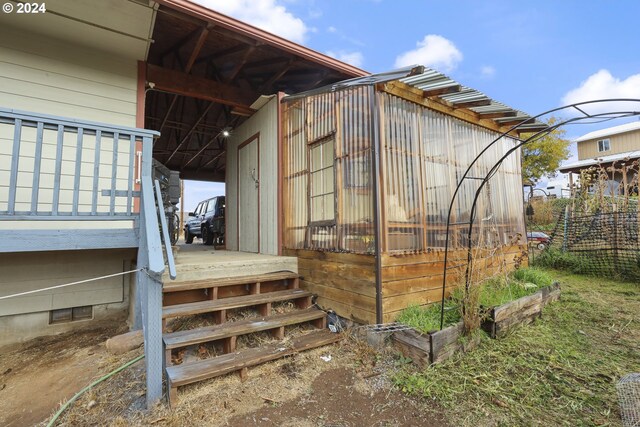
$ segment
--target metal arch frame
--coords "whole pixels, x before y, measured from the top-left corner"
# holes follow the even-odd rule
[[[457,185],[452,196],[448,211],[445,242],[445,249],[440,322],[440,331],[444,325],[444,309],[447,273],[448,265],[449,240],[451,221],[451,214],[459,191],[462,185],[468,177],[469,173],[473,167],[486,151],[510,133],[524,125],[532,122],[539,118],[555,112],[566,110],[576,110],[583,115],[561,121],[541,131],[536,132],[531,136],[517,144],[506,152],[491,168],[484,177],[475,193],[470,212],[469,227],[467,243],[467,262],[465,274],[465,296],[469,291],[473,263],[472,248],[472,236],[475,219],[477,202],[483,188],[497,171],[504,160],[527,143],[540,139],[553,131],[565,125],[586,120],[595,119],[599,121],[606,121],[619,118],[640,116],[640,109],[636,111],[612,111],[596,114],[589,114],[579,107],[590,105],[617,102],[631,102],[640,103],[640,99],[628,98],[613,98],[581,102],[551,109],[520,122],[501,134],[485,147],[480,152],[469,165]]]

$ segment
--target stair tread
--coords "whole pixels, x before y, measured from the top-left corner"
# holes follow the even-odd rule
[[[287,343],[281,342],[257,348],[251,348],[213,358],[186,364],[171,366],[165,369],[170,383],[170,387],[175,387],[211,378],[241,369],[270,361],[302,351],[333,343],[341,339],[340,335],[326,330],[314,331],[292,339]]]
[[[287,313],[264,317],[246,319],[237,321],[188,330],[163,334],[163,340],[167,349],[172,349],[220,339],[273,329],[283,326],[287,326],[323,318],[327,314],[316,308],[310,308],[302,310],[298,310]]]
[[[163,287],[163,293],[199,289],[247,284],[251,283],[272,281],[288,279],[293,279],[301,277],[297,273],[290,271],[280,271],[278,272],[261,274],[257,275],[240,276],[221,278],[216,278],[183,282],[173,282],[165,283]]]
[[[279,291],[225,298],[214,300],[201,301],[190,303],[179,304],[163,307],[162,315],[163,319],[167,318],[205,313],[215,311],[245,307],[272,302],[277,302],[311,296],[311,292],[300,289],[292,289]]]

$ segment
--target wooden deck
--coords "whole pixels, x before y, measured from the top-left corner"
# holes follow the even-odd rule
[[[167,273],[163,277],[163,284],[172,285],[183,282],[191,282],[199,280],[222,279],[252,275],[261,275],[286,271],[298,273],[298,263],[296,257],[277,256],[225,250],[221,249],[215,249],[211,246],[195,243],[189,245],[185,244],[179,245],[175,251],[177,276],[176,281],[171,281]]]

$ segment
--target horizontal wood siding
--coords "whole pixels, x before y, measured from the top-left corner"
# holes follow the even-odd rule
[[[373,256],[344,253],[337,253],[302,250],[285,250],[284,255],[298,257],[298,272],[302,276],[301,287],[310,291],[319,297],[317,302],[322,308],[334,310],[339,315],[360,323],[375,323],[376,316],[375,293],[375,260]]]
[[[402,310],[413,304],[424,305],[440,301],[442,293],[442,281],[444,265],[444,251],[439,251],[424,254],[406,255],[383,255],[382,262],[382,274],[383,314],[384,322],[393,321]],[[518,260],[526,251],[526,247],[514,245],[498,249],[494,251],[486,250],[480,252],[476,258],[475,267],[484,277],[498,272],[513,270]],[[457,250],[449,253],[448,263],[449,267],[446,292],[446,296],[450,295],[451,290],[460,283],[466,267],[467,258],[466,252],[462,250]]]
[[[585,141],[578,142],[577,146],[578,150],[578,160],[585,160],[632,151],[640,150],[640,129],[619,134]],[[605,152],[598,152],[598,145],[597,140],[608,139],[610,140],[610,150]]]
[[[131,127],[135,126],[136,108],[137,62],[133,59],[124,59],[105,53],[34,34],[19,31],[7,26],[0,26],[0,106],[9,108]]]

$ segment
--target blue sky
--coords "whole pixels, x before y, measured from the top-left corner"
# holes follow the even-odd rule
[[[640,0],[602,1],[588,0],[496,1],[304,0],[198,0],[199,3],[375,73],[389,70],[406,63],[420,63],[439,70],[465,85],[479,90],[499,101],[533,115],[578,100],[615,97],[640,98],[640,55],[637,50],[640,39]],[[186,207],[206,196],[207,188],[218,194],[222,187],[206,187],[187,183],[188,191],[202,189],[193,195],[187,194]],[[567,128],[567,137],[574,138],[593,130],[622,123],[617,121],[595,126],[575,126]]]

